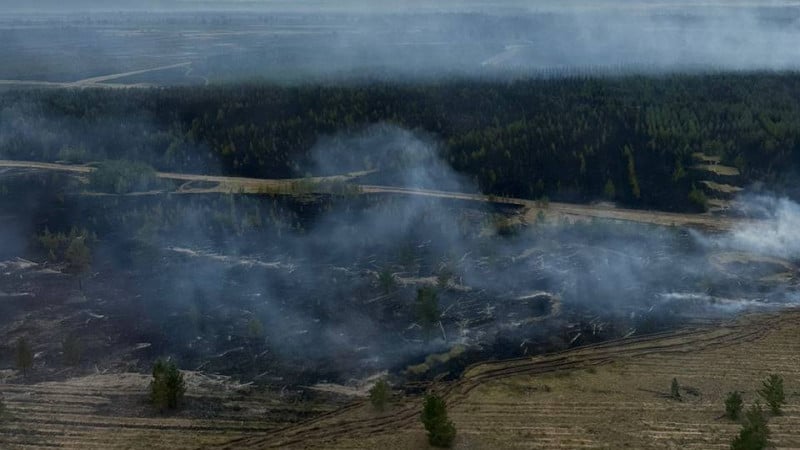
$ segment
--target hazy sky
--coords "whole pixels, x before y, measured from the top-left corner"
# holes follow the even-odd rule
[[[0,0],[0,23],[7,19],[0,59],[16,63],[0,66],[0,79],[65,81],[189,61],[194,63],[192,75],[196,80],[243,77],[266,77],[292,73],[291,78],[387,71],[396,75],[501,73],[510,69],[540,70],[548,68],[615,68],[659,70],[733,69],[738,70],[800,70],[800,0],[304,0]],[[16,26],[11,10],[27,14],[41,12],[43,21],[79,19],[77,26],[50,28],[49,23],[37,28]],[[86,12],[148,11],[137,19],[111,13],[111,20],[119,29],[82,21]],[[147,22],[160,22],[166,12],[204,11],[204,14],[186,14],[180,26],[150,27]],[[224,17],[226,32],[218,30],[220,21],[206,21],[220,11],[232,11]],[[136,33],[122,33],[124,27],[139,27]],[[481,14],[440,14],[436,12],[477,12]],[[56,17],[64,11],[78,13],[74,16]],[[305,27],[302,34],[296,34],[298,23]],[[273,12],[275,21],[263,20]],[[278,17],[281,12],[298,13]],[[258,14],[241,13],[250,9]],[[209,28],[198,34],[198,27]]]
[[[547,10],[571,8],[592,9],[636,9],[645,8],[690,9],[700,7],[752,7],[800,5],[800,0],[701,0],[697,1],[679,0],[501,0],[497,1],[485,0],[405,0],[401,1],[387,0],[0,0],[0,11],[28,12],[101,11],[129,10],[146,11],[208,9],[213,10],[232,9],[285,10],[314,10],[383,11],[406,12],[420,10],[452,10],[489,11],[507,9]]]

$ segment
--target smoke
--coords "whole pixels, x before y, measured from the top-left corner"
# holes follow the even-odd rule
[[[14,257],[17,257],[23,253],[25,249],[25,229],[27,225],[22,223],[13,215],[6,213],[0,213],[0,230],[2,230],[2,239],[0,239],[0,261],[7,260]],[[9,195],[7,191],[4,191],[2,186],[0,186],[0,195],[7,196]],[[0,170],[0,180],[5,175]]]
[[[710,234],[624,222],[579,220],[571,224],[545,208],[543,221],[523,227],[514,224],[520,214],[479,202],[401,194],[369,194],[317,199],[216,195],[98,197],[59,193],[56,180],[43,184],[6,175],[1,179],[14,193],[25,192],[27,201],[4,200],[2,258],[28,256],[23,244],[44,225],[87,226],[99,235],[93,254],[93,275],[84,285],[95,312],[113,317],[116,309],[142,305],[133,326],[141,336],[135,342],[162,342],[153,348],[191,364],[236,374],[251,366],[255,374],[311,372],[310,379],[347,377],[400,368],[458,344],[493,353],[497,342],[510,341],[518,353],[520,342],[550,342],[566,330],[596,339],[655,330],[701,318],[717,318],[748,311],[785,306],[797,301],[792,279],[796,276],[798,205],[790,200],[763,196],[739,199],[747,215],[755,219],[727,233]],[[298,173],[316,176],[368,171],[358,183],[389,184],[402,188],[475,193],[475,186],[449,166],[434,135],[378,123],[365,129],[321,137]],[[441,321],[427,331],[416,307],[417,289],[427,286],[436,289]],[[262,348],[247,338],[249,323],[255,319],[263,326]],[[394,283],[387,295],[379,280],[388,272]]]
[[[800,260],[800,236],[798,232],[800,228],[800,205],[787,198],[779,198],[764,196],[751,196],[739,199],[742,206],[742,210],[755,219],[753,223],[745,223],[736,227],[729,235],[719,239],[717,243],[720,247],[777,257],[795,261]]]
[[[733,249],[758,252],[797,245],[789,232],[797,205],[785,200],[751,202],[768,214],[761,226],[773,231],[778,243],[755,245],[750,236],[757,235],[768,241],[766,232],[745,227],[720,236],[622,222],[580,221],[571,225],[546,212],[545,222],[506,236],[495,234],[495,213],[483,204],[407,195],[378,198],[376,202],[356,202],[359,206],[332,206],[299,232],[286,233],[270,252],[258,252],[264,260],[292,266],[292,270],[271,270],[262,278],[241,283],[264,300],[256,310],[281,354],[324,361],[336,354],[338,364],[351,370],[384,369],[459,343],[483,348],[502,336],[520,339],[546,331],[547,325],[535,329],[528,326],[537,308],[523,300],[545,292],[557,303],[562,315],[553,322],[589,320],[593,317],[627,321],[634,331],[646,331],[650,323],[684,322],[703,317],[716,317],[790,304],[796,298],[785,293],[786,286],[761,278],[793,270],[791,263],[778,267],[748,268],[762,261],[719,259],[717,255]],[[475,188],[442,161],[437,143],[431,136],[380,123],[359,132],[323,137],[315,147],[308,168],[313,176],[375,169],[375,183],[392,183],[400,187],[471,191]],[[424,341],[414,307],[415,289],[426,285],[438,288],[443,325]],[[390,271],[404,287],[394,297],[385,298],[376,287],[379,272]],[[443,284],[439,279],[443,272],[452,277]]]
[[[45,225],[84,225],[100,233],[86,295],[94,308],[112,317],[116,306],[142,305],[135,322],[136,339],[163,340],[160,350],[199,365],[218,355],[253,353],[211,367],[231,371],[253,366],[255,371],[310,371],[337,377],[396,368],[459,344],[488,349],[502,340],[551,342],[564,331],[610,337],[662,328],[666,325],[793,304],[800,247],[800,206],[790,199],[765,196],[740,198],[744,214],[751,218],[727,233],[715,235],[622,222],[582,221],[568,223],[546,209],[542,223],[517,226],[518,214],[476,202],[398,194],[380,194],[328,199],[275,199],[243,196],[85,197],[45,183],[28,193],[24,180],[0,173],[11,191],[0,214],[0,261],[29,253],[31,238]],[[555,8],[548,4],[455,2],[435,6],[419,3],[392,7],[373,2],[368,10],[327,5],[322,14],[305,2],[291,15],[260,5],[241,6],[256,13],[195,11],[222,8],[206,4],[197,8],[150,3],[157,13],[97,13],[94,2],[85,2],[86,14],[1,16],[0,78],[63,81],[190,61],[191,69],[120,78],[119,83],[188,84],[258,78],[299,83],[322,79],[383,77],[412,80],[449,76],[482,78],[598,72],[669,72],[689,70],[795,70],[800,62],[800,8],[776,2],[761,6],[699,6],[668,2],[597,6],[573,1]],[[441,145],[433,135],[385,123],[320,138],[307,161],[297,161],[297,176],[321,176],[366,171],[358,183],[457,192],[478,192],[478,188],[441,158]],[[100,148],[111,158],[120,143],[139,149],[138,158],[168,168],[175,162],[148,149],[141,137],[165,132],[133,105],[124,105],[110,117],[54,116],[11,97],[0,105],[0,149],[16,148],[12,158],[83,161],[80,147]],[[417,288],[436,287],[441,321],[428,331],[416,307]],[[247,327],[252,320],[263,324],[263,338],[257,346]],[[213,161],[197,156],[197,171],[219,172]],[[393,284],[385,293],[380,280],[388,273]],[[209,154],[185,148],[181,155]]]
[[[110,13],[94,8],[66,8],[66,15],[50,14],[9,15],[0,21],[0,31],[4,44],[0,56],[6,63],[0,70],[0,79],[66,81],[169,65],[178,62],[192,62],[192,67],[122,78],[111,83],[200,84],[210,81],[238,81],[256,78],[295,83],[318,80],[381,77],[404,79],[423,79],[449,76],[486,78],[579,73],[659,72],[725,70],[794,70],[799,67],[800,7],[790,2],[771,2],[756,6],[741,4],[701,5],[678,2],[591,3],[571,2],[561,4],[504,2],[499,4],[460,2],[433,5],[421,2],[394,7],[382,2],[313,5],[305,8],[282,3],[184,3],[173,9],[166,3],[141,12]]]
[[[408,188],[423,188],[473,193],[478,191],[464,176],[456,173],[440,156],[440,146],[435,137],[424,132],[407,130],[394,125],[382,123],[370,126],[356,133],[343,134],[321,137],[311,151],[312,161],[309,165],[309,171],[316,176],[324,176],[363,171],[376,171],[375,175],[364,180],[378,184],[388,184]]]

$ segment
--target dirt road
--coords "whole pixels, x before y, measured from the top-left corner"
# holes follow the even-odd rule
[[[92,85],[126,77],[157,71],[167,70],[182,67],[187,67],[191,65],[191,61],[169,65],[146,69],[132,71],[95,77],[83,79],[70,84],[76,86]]]
[[[677,213],[649,210],[639,210],[620,208],[602,205],[575,204],[551,202],[545,206],[528,199],[489,196],[481,194],[374,185],[354,185],[359,187],[362,194],[384,194],[407,195],[472,201],[524,207],[523,221],[534,224],[540,211],[549,217],[562,217],[568,219],[596,219],[619,220],[664,226],[675,226],[699,228],[712,231],[726,231],[745,220],[704,214]],[[161,179],[192,182],[216,183],[217,187],[206,189],[184,189],[181,193],[198,193],[219,192],[256,194],[266,192],[273,193],[282,189],[290,190],[295,183],[304,183],[313,191],[317,183],[328,181],[350,181],[369,172],[360,172],[339,176],[296,179],[267,179],[161,172],[156,175]],[[89,165],[74,165],[26,161],[0,160],[0,168],[38,169],[86,174],[95,169]]]
[[[745,222],[742,220],[705,214],[675,213],[651,210],[639,210],[620,208],[602,205],[576,204],[551,202],[546,205],[541,205],[533,200],[504,197],[497,197],[478,194],[459,193],[442,191],[384,186],[361,185],[363,193],[387,193],[445,198],[477,201],[520,206],[526,208],[525,221],[531,223],[536,221],[539,211],[563,217],[621,220],[667,226],[684,226],[722,231],[731,229],[738,223]]]
[[[118,89],[123,88],[143,88],[152,87],[152,85],[146,83],[116,84],[109,84],[105,82],[121,78],[152,72],[172,69],[182,67],[190,67],[191,61],[169,65],[120,73],[100,76],[88,78],[71,82],[55,82],[32,80],[0,80],[0,86],[23,87],[73,88],[81,88],[94,87]]]

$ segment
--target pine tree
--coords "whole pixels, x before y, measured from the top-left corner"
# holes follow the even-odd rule
[[[772,374],[767,379],[762,382],[762,388],[757,392],[766,402],[769,406],[772,413],[776,415],[781,414],[781,406],[786,403],[783,382],[783,378],[776,374]]]
[[[737,420],[741,414],[743,406],[742,396],[738,391],[728,392],[725,402],[726,417],[732,420]]]
[[[679,400],[681,399],[680,390],[680,386],[676,378],[673,378],[671,385],[670,392],[670,397],[674,399]]]
[[[747,411],[744,424],[738,435],[731,444],[731,450],[762,450],[767,448],[769,435],[769,431],[764,413],[758,402]]]
[[[379,411],[383,411],[387,404],[391,395],[391,389],[388,383],[385,379],[381,379],[370,389],[369,394],[370,402],[375,409]]]
[[[421,420],[428,433],[428,439],[430,444],[436,447],[449,447],[452,445],[456,432],[454,424],[448,419],[445,402],[437,396],[433,395],[427,395],[424,400],[423,409]]]
[[[150,385],[150,400],[160,411],[177,408],[185,393],[186,388],[183,375],[178,369],[174,362],[161,360],[157,360],[153,369],[153,379]]]

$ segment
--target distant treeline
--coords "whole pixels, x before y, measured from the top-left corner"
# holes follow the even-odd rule
[[[160,170],[213,172],[246,176],[278,178],[303,175],[310,161],[310,150],[321,136],[360,131],[370,124],[386,122],[439,136],[442,156],[457,170],[475,181],[485,193],[518,197],[580,200],[607,198],[632,206],[682,210],[696,208],[690,194],[700,178],[691,171],[693,152],[722,156],[722,162],[741,169],[743,181],[780,181],[800,163],[800,74],[729,74],[543,79],[502,82],[454,80],[414,84],[379,82],[327,85],[286,86],[247,84],[141,90],[51,90],[6,92],[0,98],[0,157],[22,159],[83,161],[124,158],[148,163]]]

